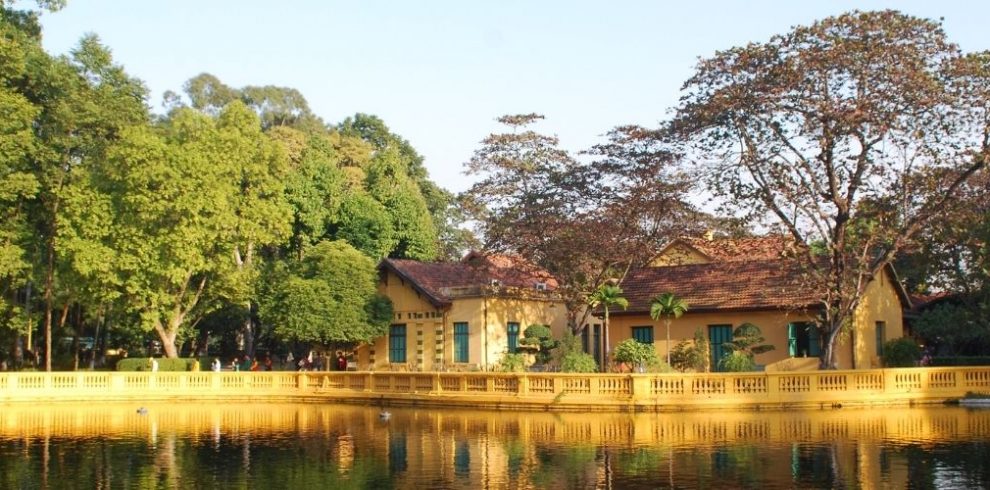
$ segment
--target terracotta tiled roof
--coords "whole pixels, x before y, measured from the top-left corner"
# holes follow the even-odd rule
[[[924,310],[946,301],[958,298],[959,294],[946,291],[926,295],[916,294],[909,295],[913,312],[919,313]]]
[[[626,312],[642,314],[649,311],[652,298],[664,292],[671,292],[688,303],[691,312],[731,310],[785,309],[789,310],[815,306],[817,302],[815,295],[805,287],[800,287],[801,275],[796,263],[784,260],[750,260],[658,267],[645,267],[631,270],[621,284],[625,298],[630,302]],[[622,310],[613,310],[615,314],[622,314]]]
[[[707,239],[703,238],[683,238],[679,240],[708,257],[714,262],[721,262],[778,259],[784,257],[795,248],[793,239],[783,235],[769,235],[758,237],[728,238]]]
[[[416,289],[428,296],[433,303],[438,305],[449,304],[455,296],[461,295],[464,291],[477,291],[490,286],[495,280],[500,288],[514,288],[534,290],[537,284],[544,284],[547,291],[554,291],[558,286],[557,281],[547,272],[518,257],[503,255],[485,255],[478,253],[471,253],[459,262],[427,262],[399,259],[385,259],[380,266],[389,269],[405,280],[411,282]]]

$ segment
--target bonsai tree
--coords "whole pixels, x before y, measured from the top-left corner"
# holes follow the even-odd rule
[[[645,344],[640,342],[635,339],[627,339],[617,344],[614,354],[615,361],[641,367],[652,366],[659,364],[659,360],[656,354],[655,348],[650,344]]]
[[[733,332],[733,340],[722,344],[724,348],[730,351],[729,355],[724,357],[720,362],[720,368],[724,371],[741,372],[755,370],[756,366],[754,356],[760,354],[774,350],[775,346],[768,344],[764,344],[765,340],[759,327],[754,324],[746,322],[738,326]]]
[[[533,354],[538,365],[544,366],[549,363],[552,358],[552,350],[557,348],[560,343],[552,338],[552,333],[550,327],[546,325],[536,324],[532,324],[527,327],[523,333],[523,337],[519,341],[519,350]]]
[[[668,292],[659,295],[651,300],[650,316],[654,320],[664,319],[666,329],[667,363],[671,364],[670,333],[670,326],[672,319],[681,317],[684,313],[688,311],[689,305],[683,300],[677,297],[672,293]]]
[[[591,308],[602,307],[603,311],[603,323],[604,351],[607,357],[609,353],[609,311],[611,306],[618,306],[624,309],[628,308],[628,300],[622,296],[623,292],[619,286],[613,283],[605,283],[598,287],[587,299],[588,303]]]

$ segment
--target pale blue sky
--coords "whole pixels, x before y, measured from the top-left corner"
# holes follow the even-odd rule
[[[43,15],[45,46],[51,53],[66,53],[85,32],[97,33],[131,75],[144,79],[152,92],[151,106],[159,111],[162,91],[180,91],[184,81],[206,71],[232,86],[272,84],[297,88],[306,96],[314,112],[333,124],[356,112],[375,113],[422,154],[433,179],[450,190],[462,191],[471,183],[461,169],[486,134],[499,129],[493,118],[507,113],[538,112],[548,117],[537,129],[559,136],[564,147],[576,152],[594,145],[609,128],[623,124],[655,125],[677,101],[681,84],[690,76],[697,57],[787,31],[792,26],[850,10],[895,8],[920,17],[943,18],[948,37],[967,51],[990,49],[986,23],[990,15],[990,2],[982,1],[657,1],[397,1],[71,0],[63,11]]]

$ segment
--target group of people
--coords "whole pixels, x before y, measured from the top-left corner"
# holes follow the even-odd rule
[[[348,361],[343,352],[338,351],[336,360],[333,362],[329,356],[316,355],[311,351],[308,356],[300,358],[295,366],[298,371],[321,371],[335,368],[336,370],[343,371],[347,370]],[[294,360],[292,352],[288,354],[287,360],[291,365]]]
[[[245,355],[242,359],[238,357],[234,357],[229,366],[232,371],[273,371],[273,363],[272,359],[269,355],[259,362],[258,358],[253,359],[249,356]],[[214,372],[219,372],[224,368],[219,358],[215,358],[211,364],[211,370]]]
[[[296,360],[292,352],[287,355],[284,362],[279,361],[280,368],[286,364],[299,371],[320,371],[332,369],[343,371],[347,370],[348,361],[343,352],[338,352],[335,362],[330,356],[315,355],[312,351],[307,355]],[[237,356],[226,366],[232,371],[272,371],[274,367],[272,356],[266,356],[259,362],[258,358],[253,359],[246,355],[242,357]],[[224,367],[219,358],[215,358],[211,364],[211,371],[218,372],[223,371]]]

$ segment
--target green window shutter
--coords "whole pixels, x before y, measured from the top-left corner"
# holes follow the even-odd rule
[[[788,348],[789,356],[794,357],[797,355],[797,324],[793,323],[789,323],[787,326],[788,330]]]
[[[469,362],[469,334],[468,323],[464,322],[454,323],[454,362],[463,363]]]
[[[632,327],[632,337],[637,341],[644,344],[651,345],[654,343],[653,326],[638,326],[636,327]]]
[[[710,353],[711,366],[713,371],[721,371],[720,362],[723,358],[730,354],[729,350],[725,348],[724,343],[732,341],[732,325],[709,325],[708,328],[709,333]]]
[[[402,324],[403,325],[393,325],[390,327],[389,342],[389,362],[396,363],[406,363],[406,325]]]
[[[807,323],[805,328],[807,329],[809,340],[809,346],[808,353],[809,357],[817,357],[821,355],[821,341],[819,327],[813,323]]]
[[[507,347],[509,353],[513,353],[517,352],[518,348],[518,340],[520,331],[520,327],[519,323],[515,322],[510,322],[507,326]]]

